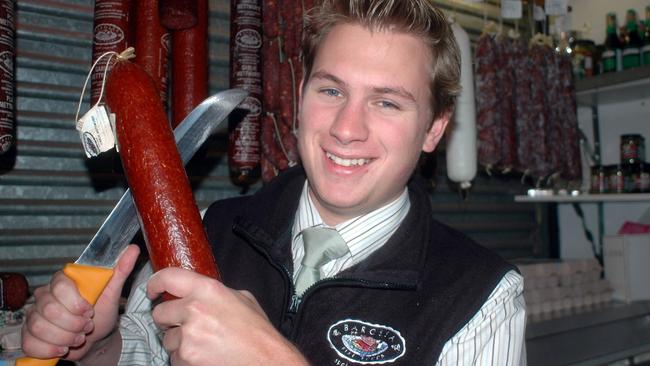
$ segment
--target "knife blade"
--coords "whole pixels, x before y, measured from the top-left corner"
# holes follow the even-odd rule
[[[113,274],[113,268],[122,252],[132,240],[139,228],[139,224],[135,206],[128,188],[76,261],[65,265],[63,272],[74,281],[82,297],[94,306]],[[206,99],[195,108],[178,126],[174,131],[175,139],[183,164],[187,163],[206,140],[221,124],[226,118],[245,98],[249,94],[243,89],[230,89],[218,93]],[[27,358],[21,358],[16,361],[16,366],[43,365],[55,365],[59,359],[46,360]]]

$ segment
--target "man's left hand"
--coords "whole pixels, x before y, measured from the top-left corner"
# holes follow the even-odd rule
[[[167,301],[155,306],[152,316],[157,326],[164,331],[163,346],[169,354],[172,365],[209,365],[213,364],[226,365],[309,365],[295,347],[276,330],[254,297],[250,292],[234,290],[213,279],[188,270],[177,268],[166,268],[154,274],[148,282],[147,295],[151,300],[166,292],[178,298]]]

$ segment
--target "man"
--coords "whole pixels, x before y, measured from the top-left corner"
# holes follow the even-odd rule
[[[114,364],[127,365],[258,365],[359,365],[391,362],[406,365],[516,365],[524,363],[523,334],[525,315],[521,279],[512,266],[462,235],[434,221],[426,192],[409,180],[421,151],[433,151],[442,137],[459,90],[459,54],[446,18],[426,0],[328,0],[316,8],[306,25],[303,49],[305,78],[301,86],[299,148],[303,168],[289,170],[254,195],[214,203],[203,218],[224,283],[178,268],[167,268],[151,276],[143,271],[132,293],[118,332],[114,332],[118,295],[138,252],[131,246],[122,257],[113,280],[93,310],[76,293],[74,286],[63,274],[56,274],[50,285],[36,291],[37,303],[25,326],[24,349],[35,357],[65,356],[91,365]],[[307,258],[310,227],[334,228],[344,243],[322,262],[314,266]],[[152,306],[151,301],[166,291],[179,298]],[[303,273],[311,271],[314,277],[305,284]],[[326,248],[325,241],[319,241],[314,248]]]

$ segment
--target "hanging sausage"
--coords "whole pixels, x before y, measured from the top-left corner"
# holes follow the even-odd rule
[[[9,152],[15,143],[15,46],[15,5],[13,0],[2,0],[0,3],[0,156]]]
[[[532,165],[529,169],[532,176],[538,180],[548,176],[552,173],[552,167],[548,159],[550,155],[548,143],[548,126],[549,120],[548,111],[546,107],[546,81],[545,77],[547,57],[548,52],[553,52],[548,45],[535,43],[530,48],[529,55],[531,64],[530,71],[530,77],[531,81],[530,85],[531,95],[530,112],[531,119],[528,132],[534,137],[531,154]]]
[[[190,112],[208,96],[208,86],[209,82],[208,73],[208,0],[197,0],[197,11],[198,21],[195,27],[172,32],[172,124],[175,128]]]
[[[160,0],[159,13],[160,21],[163,26],[171,30],[176,30],[187,29],[195,26],[198,22],[198,4],[196,0]]]
[[[265,61],[264,70],[264,111],[265,117],[262,121],[262,167],[262,177],[265,182],[269,181],[281,171],[299,162],[296,133],[298,123],[297,118],[298,89],[302,74],[302,66],[299,58],[302,33],[302,21],[304,12],[312,7],[313,1],[296,2],[286,0],[282,1],[264,1],[264,36],[263,57]]]
[[[131,12],[132,0],[96,0],[94,10],[94,26],[92,60],[93,64],[102,55],[107,52],[111,51],[120,53],[128,47],[133,45],[133,33],[131,30],[130,20],[132,16]],[[103,62],[96,66],[91,77],[91,103],[93,104],[98,100],[106,66]]]
[[[577,114],[575,87],[573,80],[573,75],[572,62],[570,56],[563,54],[559,56],[559,72],[560,94],[559,115],[564,117],[564,121],[561,126],[562,128],[562,136],[564,143],[564,159],[561,160],[562,164],[560,170],[564,178],[571,181],[580,181],[582,174],[582,164],[580,147],[579,145],[580,137]]]
[[[477,42],[475,52],[476,56],[476,95],[478,150],[478,155],[479,163],[485,168],[488,173],[500,163],[501,159],[501,146],[503,139],[501,127],[501,116],[499,103],[500,103],[497,71],[497,61],[496,42],[493,35],[487,33],[483,33]]]
[[[161,24],[158,13],[158,0],[149,0],[145,1],[137,1],[135,7],[135,22],[137,26],[135,30],[135,46],[136,54],[135,63],[143,67],[148,74],[152,77],[160,94],[163,105],[166,105],[168,93],[168,62],[170,42],[170,34]]]
[[[230,177],[234,184],[246,187],[257,181],[260,174],[260,128],[262,113],[262,0],[231,0],[231,9],[230,76],[230,88],[241,88],[248,91],[249,95],[242,104],[243,114],[229,120],[229,141],[228,152]]]
[[[467,34],[460,25],[454,22],[451,27],[460,50],[461,58],[461,72],[460,81],[462,89],[457,101],[454,117],[454,123],[447,139],[446,159],[447,163],[447,175],[453,181],[459,183],[461,188],[468,189],[476,174],[477,166],[476,135],[476,116],[474,92],[474,86],[470,42]]]
[[[516,129],[515,125],[516,115],[515,97],[514,92],[516,88],[516,80],[514,76],[517,66],[515,56],[515,43],[517,40],[507,35],[503,35],[496,41],[498,58],[497,71],[499,94],[501,121],[501,130],[500,157],[498,168],[503,173],[509,173],[517,166],[517,152]]]
[[[514,94],[515,106],[515,134],[517,143],[516,147],[517,153],[517,161],[516,170],[526,176],[531,175],[534,170],[537,140],[536,131],[533,125],[533,110],[531,88],[532,63],[529,58],[528,47],[528,43],[523,40],[513,43],[513,54],[514,62],[518,66],[514,68],[514,77],[516,81]]]
[[[263,105],[264,113],[261,123],[261,173],[263,181],[267,182],[274,178],[278,172],[288,167],[288,160],[281,150],[281,147],[277,139],[279,137],[278,118],[273,111],[277,111],[280,105],[278,96],[281,85],[279,71],[281,54],[282,50],[280,41],[278,3],[277,1],[263,1],[263,36],[262,57],[264,61],[262,82],[263,86]]]

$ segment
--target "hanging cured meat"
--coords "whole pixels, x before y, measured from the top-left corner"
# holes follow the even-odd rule
[[[160,0],[159,11],[160,21],[163,26],[171,30],[176,30],[187,29],[195,26],[198,22],[198,2],[195,0]]]
[[[579,144],[580,138],[577,116],[575,88],[573,80],[572,63],[569,55],[559,55],[559,72],[560,94],[559,114],[563,119],[561,126],[562,141],[564,141],[564,156],[560,162],[562,163],[559,169],[565,179],[576,181],[581,180],[582,170],[580,148]]]
[[[131,16],[132,0],[96,0],[94,10],[94,28],[92,58],[93,63],[103,54],[110,51],[119,53],[123,51],[128,47],[133,45],[133,33],[131,30]],[[104,80],[105,63],[100,63],[93,71],[91,78],[91,103],[93,104],[98,100],[101,90],[102,81]]]
[[[148,74],[152,77],[160,94],[163,105],[166,105],[168,93],[168,62],[170,42],[170,34],[161,23],[158,14],[158,0],[150,0],[146,1],[137,1],[135,7],[135,21],[137,25],[135,29],[135,44],[136,56],[135,63],[143,67]]]
[[[261,123],[261,172],[263,181],[267,182],[274,178],[278,172],[288,167],[288,159],[281,149],[279,141],[280,133],[278,122],[278,116],[272,111],[277,111],[280,105],[279,98],[279,91],[281,87],[279,70],[282,50],[280,41],[278,1],[263,1],[263,38],[262,55],[264,61],[262,82],[263,86],[263,105],[264,113]]]
[[[531,119],[528,133],[535,137],[534,142],[531,159],[533,163],[530,169],[532,176],[538,179],[545,177],[552,173],[552,166],[548,160],[550,154],[548,144],[548,123],[549,119],[546,106],[546,78],[545,78],[547,54],[552,51],[548,46],[536,44],[530,48],[529,55],[531,64],[530,67],[530,77],[531,81],[530,86],[531,95],[530,112]]]
[[[249,95],[242,104],[243,114],[229,120],[229,141],[228,152],[230,177],[234,184],[245,187],[251,185],[259,178],[260,170],[260,129],[262,113],[262,2],[258,0],[247,1],[237,0],[231,0],[231,33],[232,39],[230,43],[230,88],[241,88],[248,91]]]
[[[176,127],[194,108],[208,96],[208,4],[207,0],[197,0],[197,12],[198,20],[196,26],[191,28],[172,32],[172,126]]]
[[[460,82],[462,89],[457,101],[454,116],[454,123],[447,139],[446,159],[447,163],[447,175],[453,181],[459,183],[461,188],[468,189],[476,174],[477,168],[476,135],[476,113],[475,108],[474,85],[470,43],[468,35],[458,23],[453,23],[451,27],[460,50],[461,56],[461,71]]]
[[[498,167],[501,172],[507,173],[514,169],[517,164],[516,117],[516,108],[514,96],[514,92],[516,88],[515,70],[519,66],[515,57],[515,43],[517,40],[505,35],[498,38],[496,43],[497,49],[497,73],[499,92],[499,101],[501,120],[501,133],[500,156]]]
[[[486,33],[481,36],[477,42],[475,52],[476,56],[476,103],[477,115],[478,155],[479,163],[487,169],[488,173],[501,162],[501,145],[503,141],[500,104],[500,92],[498,84],[497,65],[498,54],[496,51],[496,42],[493,36]]]
[[[561,110],[560,102],[562,103],[560,74],[559,67],[559,59],[557,53],[549,47],[544,47],[544,55],[546,100],[544,105],[546,109],[547,122],[546,131],[546,145],[548,154],[546,160],[550,166],[549,174],[560,174],[565,156],[565,145],[562,135],[563,125],[565,117],[560,114]]]
[[[311,8],[313,1],[296,2],[286,1],[264,1],[264,34],[263,57],[265,61],[263,86],[264,92],[264,109],[265,117],[262,122],[262,177],[265,182],[271,180],[277,173],[298,162],[297,140],[295,135],[297,127],[297,108],[299,83],[302,78],[302,66],[299,59],[302,30],[302,21],[305,9]]]
[[[15,142],[15,53],[15,9],[13,0],[2,0],[0,3],[0,28],[0,155],[3,155],[11,150]]]
[[[514,99],[515,109],[515,128],[517,160],[516,170],[525,175],[531,175],[536,163],[535,154],[536,156],[537,138],[535,127],[533,124],[533,111],[534,109],[531,92],[532,74],[532,62],[529,58],[528,49],[528,43],[522,39],[513,43],[513,62],[517,65],[514,69],[515,87]]]

